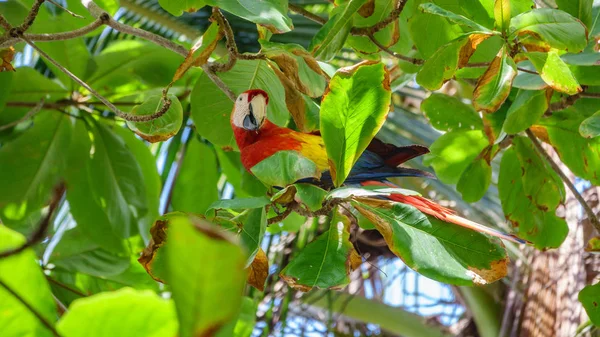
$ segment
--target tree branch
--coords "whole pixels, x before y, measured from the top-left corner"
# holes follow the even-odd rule
[[[14,37],[18,37],[18,36],[23,34],[34,22],[36,17],[37,17],[39,10],[44,1],[45,0],[36,0],[27,16],[24,20],[22,24],[20,26],[13,29],[10,34]]]
[[[398,19],[399,16],[402,12],[408,0],[399,0],[396,8],[383,20],[370,27],[353,27],[350,32],[354,35],[370,36],[384,28],[388,25],[394,21]]]
[[[0,259],[15,255],[21,252],[37,243],[43,239],[48,228],[49,227],[51,218],[54,212],[57,207],[60,200],[65,189],[64,184],[61,184],[55,188],[54,193],[50,202],[47,214],[42,218],[36,230],[22,245],[15,248],[9,249],[0,253]]]
[[[0,14],[0,26],[7,32],[9,32],[12,28],[12,27],[9,22],[5,19],[3,15]]]
[[[76,82],[87,90],[111,110],[119,117],[131,122],[144,122],[154,120],[165,114],[168,110],[172,102],[163,94],[163,107],[151,115],[143,115],[141,116],[129,114],[122,111],[109,101],[93,89],[85,82],[80,79],[75,75],[61,65],[36,45],[25,37],[23,36],[20,38],[33,48],[43,57]]]
[[[541,144],[530,129],[526,129],[526,134],[531,140],[537,150],[542,156],[550,165],[555,172],[557,173],[573,194],[577,200],[583,208],[588,218],[597,231],[600,232],[600,222],[595,213],[582,196],[577,190],[575,186],[559,167],[545,150]]]
[[[2,131],[10,128],[17,125],[22,122],[30,118],[40,111],[44,105],[44,99],[42,99],[29,111],[21,118],[17,120],[7,124],[3,125],[0,126],[0,131]]]
[[[392,51],[383,45],[378,41],[376,39],[372,34],[370,34],[366,36],[378,47],[383,51],[389,54],[394,57],[399,59],[416,65],[420,65],[424,63],[424,60],[410,57],[402,55]]]
[[[0,278],[0,286],[2,287],[14,297],[30,311],[47,329],[51,331],[54,336],[59,337],[61,336],[54,327],[52,323],[47,320],[34,308],[22,297],[4,282]]]
[[[288,9],[293,12],[302,16],[312,21],[320,24],[323,25],[328,21],[327,19],[317,15],[308,11],[302,7],[291,3],[288,4]]]

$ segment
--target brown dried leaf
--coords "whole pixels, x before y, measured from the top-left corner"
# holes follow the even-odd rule
[[[248,276],[247,280],[248,284],[261,291],[264,291],[264,285],[269,273],[269,266],[268,257],[261,247],[248,269]]]
[[[7,71],[16,71],[14,67],[13,67],[11,63],[13,60],[15,54],[15,50],[12,46],[5,49],[0,49],[0,60],[2,61],[0,64],[0,72]]]
[[[283,86],[285,91],[285,99],[286,105],[296,125],[300,131],[304,132],[308,132],[312,131],[307,129],[306,122],[306,108],[304,100],[294,84],[285,74],[276,67],[271,67],[279,79]]]
[[[223,32],[219,28],[217,23],[213,22],[211,25],[199,40],[193,45],[185,59],[175,72],[171,84],[180,79],[192,66],[199,67],[207,63],[210,56],[217,46],[218,42],[223,36]]]
[[[375,0],[367,0],[369,1],[362,6],[361,6],[358,11],[359,15],[365,18],[370,17],[375,11]]]

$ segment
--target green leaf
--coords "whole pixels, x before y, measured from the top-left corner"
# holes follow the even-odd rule
[[[516,134],[523,131],[528,128],[539,120],[547,110],[549,105],[548,91],[544,90],[533,91],[529,90],[519,90],[515,99],[511,105],[507,113],[506,119],[504,123],[503,130],[509,134]]]
[[[547,43],[550,47],[560,49],[566,50],[573,53],[577,53],[585,48],[587,44],[587,40],[586,27],[578,20],[569,14],[559,10],[548,8],[541,8],[532,10],[519,15],[511,20],[509,39],[524,36],[531,36],[538,38]]]
[[[463,30],[457,25],[453,25],[444,18],[439,16],[425,13],[417,13],[408,22],[408,26],[411,38],[420,54],[425,59],[429,59],[440,47],[464,34]]]
[[[480,154],[483,149],[489,145],[488,139],[484,132],[480,130],[457,130],[445,134],[438,138],[430,147],[430,153],[425,156],[423,164],[427,165],[431,165],[434,169],[438,178],[442,181],[449,184],[456,184],[464,171],[475,158]]]
[[[263,239],[267,225],[267,218],[264,206],[263,208],[256,208],[251,210],[241,219],[242,223],[240,230],[240,242],[247,248],[248,256],[245,267],[248,267],[253,261],[258,252],[261,247],[261,243]]]
[[[435,128],[441,131],[449,131],[465,129],[471,130],[474,129],[483,129],[483,123],[481,118],[471,105],[464,104],[459,98],[443,94],[434,93],[422,102],[421,109],[430,121],[431,125]]]
[[[388,73],[382,63],[361,63],[355,66],[338,70],[330,81],[329,88],[321,103],[321,132],[329,159],[331,175],[335,186],[340,186],[346,178],[351,169],[384,122],[389,109],[391,93]]]
[[[326,191],[314,185],[305,183],[299,183],[294,185],[296,189],[295,199],[308,207],[308,209],[314,212],[322,208],[322,204],[327,193]]]
[[[271,203],[270,199],[264,196],[259,197],[247,198],[240,198],[221,200],[215,202],[208,207],[206,214],[209,215],[211,210],[219,210],[223,209],[230,210],[237,210],[246,209],[261,208]]]
[[[277,0],[265,0],[258,2],[254,0],[205,0],[206,4],[218,7],[232,14],[257,24],[260,24],[274,33],[283,33],[291,31],[293,28],[292,20],[287,15],[288,10],[287,1]]]
[[[54,101],[67,98],[70,92],[63,88],[57,83],[45,77],[34,69],[27,67],[19,67],[15,73],[9,73],[12,78],[11,86],[7,88],[8,94],[7,101],[38,103],[43,97],[48,101]],[[0,125],[4,125],[18,120],[24,116],[32,107],[15,107],[7,106],[2,110],[0,107]],[[8,73],[2,72],[1,77],[8,75]]]
[[[207,0],[159,0],[158,2],[162,8],[171,14],[175,16],[181,16],[184,12],[188,12],[193,13],[201,9],[207,5]]]
[[[349,239],[350,235],[349,231],[350,221],[345,215],[340,214],[338,210],[334,208],[328,231],[320,235],[301,250],[295,258],[281,271],[280,276],[290,287],[303,291],[308,291],[316,287],[324,289],[341,289],[350,282],[349,273],[362,262]]]
[[[5,289],[4,284],[16,293],[42,316],[47,322],[54,322],[57,314],[55,304],[50,289],[33,250],[27,249],[20,253],[9,257],[0,259],[0,305],[0,326],[2,326],[2,335],[7,337],[36,336],[44,337],[53,335],[30,310]],[[0,224],[0,253],[18,247],[25,243],[25,238],[21,235]]]
[[[172,194],[172,205],[174,210],[193,213],[204,214],[209,206],[219,198],[217,184],[220,175],[217,169],[217,158],[213,149],[209,146],[199,141],[195,135],[191,135],[192,138],[188,143],[179,172],[174,184]]]
[[[191,114],[199,134],[216,146],[237,148],[230,123],[230,115],[233,108],[233,102],[203,73],[197,81],[191,94]],[[270,121],[280,126],[285,125],[290,117],[285,102],[285,91],[278,78],[265,60],[238,60],[230,71],[217,74],[237,96],[248,89],[261,89],[267,92],[270,99],[267,108],[267,116]]]
[[[10,72],[6,71],[4,72],[0,72],[0,87],[4,88],[0,92],[0,112],[2,116],[3,114],[2,112],[5,108],[5,104],[9,96],[15,72]],[[0,118],[0,125],[2,125],[1,122],[2,118]]]
[[[577,18],[582,22],[590,29],[592,25],[592,11],[594,0],[556,0],[559,9],[568,13]]]
[[[242,249],[229,238],[224,232],[214,225],[198,219],[194,220],[182,216],[170,219],[166,245],[168,275],[167,280],[171,288],[179,319],[179,336],[183,337],[200,336],[216,331],[236,316],[242,301],[243,288],[246,278],[244,267],[247,258]]]
[[[495,24],[496,28],[503,32],[507,31],[510,25],[511,17],[511,5],[510,0],[494,0],[494,12]]]
[[[61,114],[53,112],[38,113],[33,126],[16,139],[0,147],[0,161],[2,168],[2,173],[0,177],[0,216],[5,222],[22,220],[28,215],[44,206],[63,172],[66,166],[66,157],[65,150],[70,143],[73,125],[69,118]]]
[[[447,81],[453,78],[457,70],[466,65],[480,43],[492,36],[491,34],[479,33],[472,33],[474,34],[463,35],[439,48],[431,57],[426,60],[423,66],[417,75],[417,82],[422,86],[430,90],[438,90]]]
[[[564,240],[568,232],[568,227],[565,221],[554,214],[555,208],[544,208],[536,207],[533,200],[528,199],[528,195],[539,199],[539,204],[548,204],[547,200],[543,200],[544,196],[538,195],[536,188],[548,190],[553,194],[549,197],[554,199],[554,203],[560,199],[555,188],[557,188],[554,178],[540,163],[541,159],[535,154],[531,154],[532,150],[522,137],[517,137],[519,146],[518,153],[516,148],[511,148],[504,152],[500,168],[498,187],[503,210],[506,217],[516,231],[518,236],[533,242],[536,248],[541,249],[558,247]],[[531,164],[521,161],[531,159]],[[522,175],[525,171],[526,176]]]
[[[592,138],[597,137],[600,133],[600,110],[593,115],[589,117],[582,122],[579,127],[579,133],[584,137],[588,138]]]
[[[448,224],[434,218],[427,217],[415,208],[409,205],[372,199],[356,199],[352,203],[355,208],[372,222],[383,236],[388,246],[393,253],[402,259],[406,265],[425,276],[441,282],[458,285],[488,284],[498,280],[506,275],[508,258],[502,244],[496,239],[491,239],[483,234],[456,225]]]
[[[579,292],[578,297],[591,321],[595,326],[600,326],[600,310],[599,306],[600,300],[600,283],[597,283],[593,285],[587,285]]]
[[[123,141],[108,127],[99,122],[93,122],[90,129],[93,135],[93,146],[94,150],[87,164],[88,177],[91,191],[88,204],[94,203],[105,213],[113,232],[121,237],[126,238],[137,232],[137,217],[145,215],[148,210],[145,187],[140,167],[132,153],[128,150]]]
[[[258,303],[252,299],[248,297],[244,297],[242,303],[240,311],[234,330],[233,337],[250,337],[254,329],[256,321],[256,317],[257,307]]]
[[[140,166],[142,172],[143,182],[146,192],[148,211],[144,216],[137,216],[138,230],[146,243],[149,238],[149,229],[159,214],[159,200],[162,187],[160,177],[157,170],[156,160],[148,147],[139,139],[135,137],[131,131],[125,128],[114,128],[115,133],[124,141],[126,146],[131,152]]]
[[[477,158],[472,162],[469,165],[462,174],[457,184],[457,189],[462,195],[463,200],[467,202],[475,202],[481,199],[485,194],[491,182],[492,174],[492,168],[485,158]]]
[[[328,61],[332,59],[343,46],[352,27],[353,21],[353,16],[367,0],[350,0],[347,4],[341,5],[335,8],[332,12],[329,19],[314,36],[308,48],[315,57],[324,61]]]
[[[565,62],[560,57],[556,51],[551,51],[547,53],[537,52],[526,53],[526,55],[533,64],[543,80],[554,89],[561,92],[571,95],[577,94],[583,90]]]
[[[438,6],[433,3],[424,3],[419,6],[419,9],[424,12],[436,15],[443,17],[456,24],[464,26],[473,30],[481,31],[486,32],[492,32],[492,31],[481,25],[465,17],[446,10]]]
[[[166,140],[174,136],[178,132],[182,125],[183,119],[183,111],[182,106],[177,96],[169,93],[168,98],[172,101],[169,109],[160,117],[154,120],[145,122],[133,122],[127,121],[128,128],[130,128],[143,139],[153,143]],[[159,111],[163,106],[163,102],[162,95],[152,95],[145,99],[143,103],[134,107],[129,114],[137,116],[142,116],[151,115]]]
[[[483,75],[478,81],[475,89],[473,93],[473,104],[476,110],[492,113],[499,109],[510,93],[513,80],[517,74],[517,68],[512,58],[503,50],[500,55],[495,57]]]
[[[284,187],[297,181],[304,178],[320,178],[320,173],[316,164],[296,151],[279,151],[263,160],[251,168],[252,174],[256,176],[260,181],[269,186],[273,186]]]
[[[124,288],[116,291],[103,293],[74,301],[61,319],[57,325],[57,329],[63,337],[93,337],[126,336],[170,337],[176,334],[178,325],[173,302],[162,298],[152,291],[139,291],[129,288]]]

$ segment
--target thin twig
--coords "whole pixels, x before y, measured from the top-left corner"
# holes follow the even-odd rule
[[[410,57],[399,54],[389,49],[383,45],[378,41],[377,42],[376,38],[371,34],[366,36],[383,51],[391,55],[392,56],[402,60],[416,65],[420,65],[424,63],[425,62],[424,60]]]
[[[31,41],[55,41],[72,39],[84,36],[93,31],[104,24],[104,21],[101,19],[97,19],[89,24],[83,27],[76,29],[72,31],[55,33],[49,34],[24,34],[25,37]]]
[[[90,92],[94,96],[98,99],[119,117],[131,122],[144,122],[154,120],[160,117],[166,113],[171,105],[171,101],[163,94],[163,106],[156,112],[150,115],[133,115],[122,111],[113,104],[93,89],[85,82],[80,79],[75,75],[61,65],[36,45],[25,37],[21,37],[24,41],[34,49],[47,60],[53,64],[60,70],[66,74],[72,79]]]
[[[9,32],[12,28],[12,26],[10,24],[3,15],[0,14],[0,25],[5,31]]]
[[[600,98],[600,93],[582,92],[578,94],[582,97],[589,98]]]
[[[42,99],[30,110],[21,118],[17,120],[7,124],[3,125],[0,126],[0,131],[2,131],[10,128],[17,125],[22,122],[30,118],[40,111],[44,105],[44,99]]]
[[[224,34],[226,39],[226,46],[228,50],[229,58],[227,63],[214,63],[211,67],[214,71],[223,72],[229,71],[235,64],[237,60],[238,51],[236,43],[234,37],[233,31],[228,21],[222,13],[217,7],[213,7],[213,16],[220,28]]]
[[[408,0],[398,0],[398,6],[383,20],[370,27],[355,27],[350,30],[353,35],[358,35],[367,36],[371,35],[386,27],[391,23],[398,19],[399,16],[402,12]]]
[[[75,13],[71,11],[59,4],[52,0],[45,0],[60,8],[71,15],[75,17],[84,19],[84,17]]]
[[[44,318],[40,312],[39,312],[32,306],[22,297],[15,291],[4,282],[0,278],[0,286],[4,288],[8,292],[29,310],[47,329],[51,331],[54,336],[59,337],[61,336],[54,327],[53,324]]]
[[[320,24],[323,25],[328,21],[327,19],[317,15],[308,11],[302,7],[291,3],[288,4],[288,9],[293,12],[302,16],[312,21]]]
[[[54,211],[57,207],[65,188],[64,184],[61,184],[54,189],[54,193],[50,202],[47,213],[41,220],[35,232],[21,245],[15,248],[13,248],[0,252],[0,259],[15,255],[21,252],[37,243],[43,239],[48,228],[50,224],[50,221]]]
[[[44,1],[45,0],[36,0],[28,14],[21,25],[13,30],[15,30],[10,34],[14,37],[18,37],[18,35],[22,35],[34,22],[36,17],[37,17],[39,10]]]
[[[588,218],[597,231],[600,232],[600,222],[596,215],[592,209],[587,203],[581,194],[577,190],[575,186],[559,167],[545,150],[530,129],[526,129],[526,134],[531,140],[535,147],[538,151],[550,165],[555,172],[557,173],[573,194],[577,200],[581,205],[586,213]]]
[[[55,285],[71,292],[81,297],[87,297],[88,295],[63,283],[56,280],[49,276],[46,276],[46,279],[51,283],[55,284]]]
[[[211,68],[210,64],[206,64],[202,66],[202,68],[211,81],[225,93],[231,101],[235,101],[236,99],[236,94],[219,78]]]

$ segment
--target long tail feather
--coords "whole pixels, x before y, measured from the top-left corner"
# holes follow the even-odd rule
[[[442,221],[450,223],[469,229],[520,244],[530,243],[511,234],[507,234],[498,230],[494,229],[488,227],[462,217],[458,216],[455,211],[442,206],[426,198],[419,196],[409,196],[401,194],[391,194],[387,199],[394,201],[410,205],[416,208],[423,213],[434,217]],[[370,181],[361,183],[364,185],[376,185],[392,187],[398,187],[393,184],[388,182]]]

